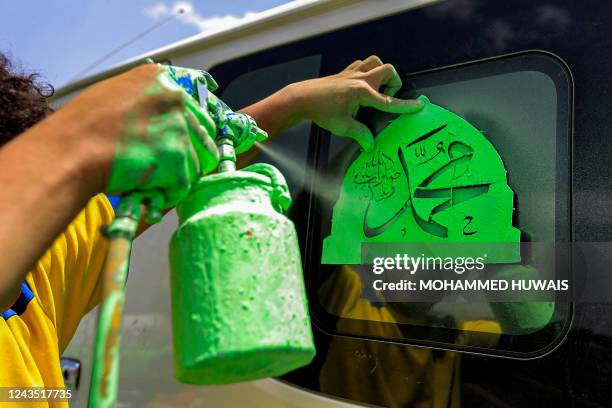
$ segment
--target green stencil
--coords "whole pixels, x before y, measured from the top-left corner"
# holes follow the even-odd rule
[[[502,160],[494,147],[481,132],[459,116],[432,103],[422,96],[427,105],[419,112],[400,116],[391,122],[376,138],[376,148],[369,152],[362,152],[349,167],[344,178],[339,198],[333,209],[330,235],[324,241],[322,259],[323,264],[361,264],[361,243],[376,242],[398,243],[405,242],[418,242],[483,243],[477,246],[480,254],[487,253],[487,263],[516,262],[520,260],[520,231],[512,226],[513,204],[513,192],[507,184],[506,171]],[[487,243],[516,243],[517,245],[487,245]]]

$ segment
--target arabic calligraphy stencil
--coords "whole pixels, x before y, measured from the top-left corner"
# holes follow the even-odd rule
[[[375,154],[371,155],[371,159],[366,161],[355,170],[354,181],[357,186],[363,186],[362,193],[366,196],[370,196],[376,201],[381,201],[391,197],[396,191],[396,180],[400,177],[401,173],[396,168],[393,160],[382,151],[376,150]]]
[[[419,113],[399,116],[377,136],[375,151],[368,153],[362,153],[349,167],[344,178],[340,196],[333,209],[331,235],[324,240],[322,262],[339,264],[360,262],[360,245],[366,242],[519,242],[521,232],[512,226],[513,193],[507,184],[507,178],[503,161],[494,147],[475,127],[451,112],[428,102],[426,107]],[[509,258],[514,254],[500,254]]]

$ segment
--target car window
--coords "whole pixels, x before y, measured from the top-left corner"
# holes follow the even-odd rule
[[[487,290],[463,292],[457,290],[415,291],[397,285],[407,281],[405,271],[373,275],[372,263],[365,263],[363,250],[375,251],[376,244],[392,257],[413,248],[399,243],[425,243],[438,246],[464,244],[459,250],[465,260],[467,248],[485,256],[486,270],[472,278],[483,280],[562,280],[568,273],[551,254],[554,242],[566,242],[570,236],[569,140],[571,133],[571,79],[565,66],[553,57],[538,52],[519,55],[408,75],[400,97],[425,96],[443,112],[449,111],[473,126],[472,135],[467,135],[467,128],[445,129],[447,123],[424,123],[423,137],[409,135],[414,129],[399,126],[397,117],[372,111],[362,112],[361,117],[388,146],[364,158],[355,145],[341,138],[331,137],[315,182],[326,194],[318,194],[319,235],[313,239],[314,252],[320,261],[311,277],[311,298],[315,320],[327,330],[340,334],[407,342],[455,343],[459,346],[489,347],[501,352],[525,351],[530,348],[528,341],[519,346],[509,338],[530,335],[540,338],[531,345],[539,349],[547,342],[541,336],[556,340],[569,322],[569,305],[555,293],[548,297],[524,299],[524,291],[505,298]],[[420,177],[422,183],[412,188],[406,186]],[[465,265],[461,265],[461,277],[466,280]],[[395,288],[383,287],[381,283],[395,283]],[[479,333],[474,336],[457,333]]]

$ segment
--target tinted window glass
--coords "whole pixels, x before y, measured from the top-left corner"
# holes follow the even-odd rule
[[[326,194],[317,194],[321,217],[320,235],[312,241],[322,265],[312,276],[311,299],[317,322],[326,329],[341,334],[401,341],[462,341],[457,346],[487,347],[512,352],[529,350],[528,341],[521,346],[510,338],[521,335],[545,336],[551,344],[557,340],[569,321],[569,306],[565,301],[553,298],[546,302],[503,302],[492,300],[484,294],[458,300],[456,293],[448,293],[437,299],[411,300],[412,293],[376,291],[371,266],[359,266],[361,242],[411,242],[416,237],[426,242],[452,241],[452,230],[443,224],[453,224],[456,214],[461,214],[460,235],[480,243],[486,249],[488,237],[477,239],[488,230],[491,237],[501,236],[502,243],[509,237],[522,243],[518,259],[499,261],[488,271],[504,277],[525,276],[541,279],[553,279],[560,274],[548,258],[547,249],[533,250],[535,243],[548,243],[568,240],[570,236],[569,209],[569,153],[571,84],[569,74],[563,64],[550,56],[535,53],[492,60],[407,76],[402,97],[425,95],[433,102],[462,117],[482,133],[481,140],[501,162],[498,166],[503,178],[501,185],[464,182],[473,191],[464,197],[448,191],[450,204],[444,202],[441,188],[421,189],[420,193],[434,215],[415,223],[419,210],[409,213],[408,207],[415,207],[417,198],[402,190],[401,183],[409,177],[402,174],[401,161],[390,155],[378,159],[374,167],[355,170],[350,168],[359,153],[354,143],[332,136],[316,184]],[[432,176],[438,169],[435,161],[446,141],[416,144],[402,153],[432,165]],[[361,113],[376,135],[381,135],[395,116],[369,111]],[[353,188],[367,179],[367,208],[359,213],[359,191],[352,197],[346,189],[348,173],[355,177]],[[479,175],[476,164],[466,170],[478,173],[469,175],[473,180],[486,180],[493,168],[485,166]],[[455,336],[456,331],[480,333],[471,344],[470,336]],[[481,206],[465,217],[462,211],[469,211],[482,193]],[[372,225],[388,226],[388,231],[374,231]],[[385,206],[385,200],[393,201],[395,196],[397,206]],[[452,213],[455,204],[467,209]],[[539,350],[545,339],[532,343]],[[379,201],[380,216],[376,222],[376,206]],[[476,152],[473,160],[486,160]],[[453,156],[450,148],[443,153]]]

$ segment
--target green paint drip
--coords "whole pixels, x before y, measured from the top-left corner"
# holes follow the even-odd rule
[[[375,148],[369,152],[362,152],[349,167],[343,180],[339,198],[333,209],[330,234],[323,242],[322,264],[361,264],[361,243],[373,243],[478,243],[478,254],[462,254],[466,256],[488,254],[487,263],[520,263],[520,231],[512,225],[513,205],[513,192],[508,185],[503,161],[494,147],[481,132],[459,116],[432,103],[426,97],[420,96],[427,104],[420,112],[398,116],[377,136]],[[545,326],[551,318],[555,303],[548,302],[498,303],[495,308],[502,325],[510,334]],[[538,271],[527,268],[515,267],[505,270],[506,275],[512,271],[512,277],[534,278]]]
[[[248,169],[218,174],[204,178],[178,206],[180,225],[172,239],[170,248],[172,300],[176,377],[183,382],[195,384],[225,384],[281,375],[309,363],[315,352],[310,326],[296,233],[293,223],[279,211],[289,204],[286,183],[278,171],[271,166],[259,164]]]

